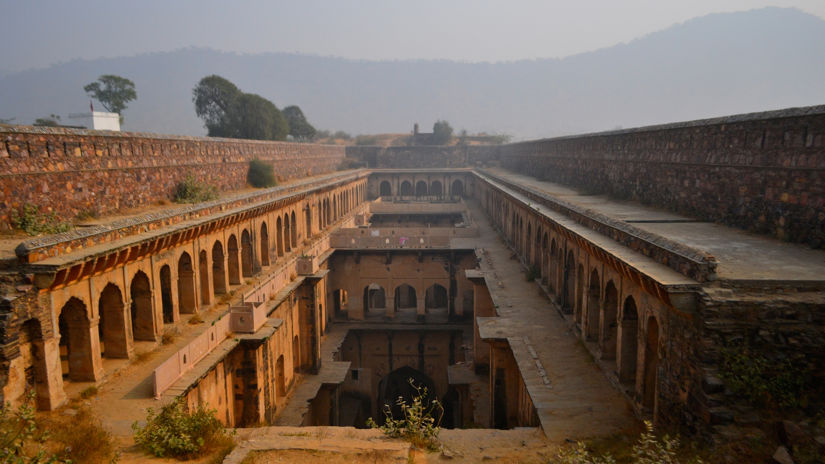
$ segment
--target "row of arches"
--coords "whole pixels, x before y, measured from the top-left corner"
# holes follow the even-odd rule
[[[419,302],[425,315],[434,312],[446,312],[448,308],[448,291],[444,286],[436,283],[429,286],[424,292],[423,301],[419,301],[420,296],[414,286],[405,283],[397,285],[390,295],[379,283],[370,283],[363,288],[362,303],[363,315],[367,317],[386,314],[389,310],[395,313],[418,313]],[[338,317],[344,317],[348,307],[349,296],[345,289],[336,289],[333,293],[333,314]]]
[[[464,183],[459,179],[455,179],[448,185],[449,191],[444,190],[448,186],[444,186],[440,180],[434,180],[429,183],[424,180],[420,180],[414,183],[407,180],[402,181],[398,187],[397,192],[394,192],[393,186],[390,181],[384,180],[379,183],[379,196],[385,197],[392,196],[413,196],[417,197],[432,196],[440,197],[444,196],[457,197],[464,197]]]
[[[632,288],[622,289],[621,284],[631,285],[617,273],[614,277],[609,276],[605,266],[580,250],[573,242],[565,240],[554,232],[528,209],[522,208],[497,191],[489,190],[484,194],[485,206],[494,223],[521,258],[553,295],[565,313],[571,314],[584,340],[593,344],[598,356],[628,389],[632,390],[641,406],[651,411],[655,408],[659,356],[660,326],[655,313],[651,308],[641,312]]]

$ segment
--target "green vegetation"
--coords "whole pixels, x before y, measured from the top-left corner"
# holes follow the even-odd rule
[[[203,78],[193,90],[193,99],[197,116],[203,120],[209,136],[263,140],[285,140],[290,131],[290,127],[284,114],[270,101],[258,95],[241,92],[239,88],[225,78],[215,75],[211,75]]]
[[[445,145],[449,144],[452,139],[453,133],[453,129],[448,121],[442,120],[437,120],[433,127],[433,143],[437,145]]]
[[[60,116],[55,114],[50,114],[49,117],[35,119],[33,125],[38,126],[55,127],[59,125],[60,120]]]
[[[93,385],[88,387],[84,389],[80,392],[80,397],[83,399],[88,399],[93,397],[97,395],[98,391],[97,387]]]
[[[148,408],[146,424],[143,428],[136,421],[132,426],[136,443],[145,451],[157,457],[168,456],[185,459],[201,456],[213,450],[230,448],[233,443],[232,437],[225,429],[215,416],[215,411],[206,409],[201,405],[193,412],[189,412],[185,402],[180,398],[165,406],[156,414],[152,408]]]
[[[316,130],[307,120],[301,109],[296,104],[283,109],[283,114],[287,121],[289,128],[289,135],[293,137],[294,140],[302,142],[308,142],[314,140],[316,134]]]
[[[437,399],[427,402],[428,392],[427,387],[414,385],[414,379],[408,379],[409,383],[417,392],[412,399],[412,404],[408,404],[403,398],[399,397],[397,403],[400,407],[403,415],[402,419],[394,419],[389,405],[384,406],[385,424],[379,426],[372,418],[368,418],[367,425],[381,430],[387,436],[393,438],[401,438],[420,448],[435,451],[439,449],[438,435],[440,431],[439,423],[444,411],[443,407]]]
[[[254,187],[259,188],[263,188],[275,186],[277,183],[275,178],[273,165],[264,161],[257,159],[250,160],[249,170],[247,176],[248,183]]]
[[[30,394],[25,402],[15,412],[7,402],[0,410],[0,462],[14,464],[67,463],[72,462],[61,455],[51,454],[46,450],[44,445],[49,439],[49,432],[40,428],[35,418],[34,406],[32,406],[34,395]]]
[[[11,215],[11,223],[14,227],[23,231],[29,235],[34,236],[42,234],[52,234],[65,232],[71,230],[71,224],[64,222],[58,220],[55,212],[47,214],[40,212],[38,206],[26,203],[20,211],[12,210]]]
[[[722,349],[722,378],[729,389],[736,395],[756,406],[765,408],[776,407],[792,409],[809,406],[811,387],[811,372],[807,366],[794,364],[789,359],[771,360],[741,344],[735,344]]]
[[[130,80],[116,75],[101,75],[96,82],[93,82],[84,86],[84,90],[88,95],[97,100],[110,112],[119,113],[121,124],[123,121],[122,111],[126,109],[128,102],[137,99],[134,83]]]
[[[177,203],[196,203],[213,200],[218,198],[218,191],[216,187],[205,183],[197,179],[191,174],[185,177],[182,181],[177,184],[173,196],[173,201]]]

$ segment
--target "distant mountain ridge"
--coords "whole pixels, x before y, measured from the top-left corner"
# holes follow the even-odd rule
[[[767,8],[744,12],[709,15],[682,23],[628,43],[560,59],[525,60],[501,63],[464,63],[449,61],[365,61],[282,53],[242,55],[197,48],[127,57],[71,61],[45,68],[0,76],[0,118],[15,118],[14,123],[30,123],[37,117],[83,111],[89,102],[81,87],[105,73],[122,75],[135,81],[138,97],[125,112],[125,130],[194,135],[206,133],[192,105],[192,89],[200,78],[210,74],[221,74],[245,90],[269,98],[280,108],[297,103],[317,128],[348,131],[354,134],[397,132],[411,129],[416,121],[427,131],[436,119],[448,119],[457,130],[505,132],[520,138],[537,138],[796,106],[825,103],[825,21],[795,9]]]

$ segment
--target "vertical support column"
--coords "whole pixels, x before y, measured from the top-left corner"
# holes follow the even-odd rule
[[[45,340],[37,340],[33,341],[36,353],[35,374],[36,378],[41,379],[37,384],[36,388],[38,409],[45,410],[53,410],[62,405],[67,399],[63,387],[59,342],[59,337],[53,337]]]

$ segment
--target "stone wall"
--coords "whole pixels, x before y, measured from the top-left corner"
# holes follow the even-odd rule
[[[177,183],[190,174],[223,190],[235,190],[245,187],[249,160],[256,158],[272,162],[279,181],[315,175],[336,170],[345,154],[345,148],[323,145],[160,135],[144,133],[110,132],[74,129],[0,125],[0,228],[9,228],[10,212],[28,203],[36,205],[44,212],[54,212],[61,220],[68,220],[80,214],[104,214],[127,208],[141,207],[169,199]]]
[[[512,170],[597,193],[606,193],[616,197],[635,199],[694,217],[717,222],[820,248],[825,246],[825,105],[625,130],[525,142],[503,146],[500,154],[501,164]]]
[[[371,168],[397,168],[401,169],[440,168],[455,168],[497,165],[499,146],[423,146],[401,147],[351,146],[346,148],[347,157],[358,159]]]

